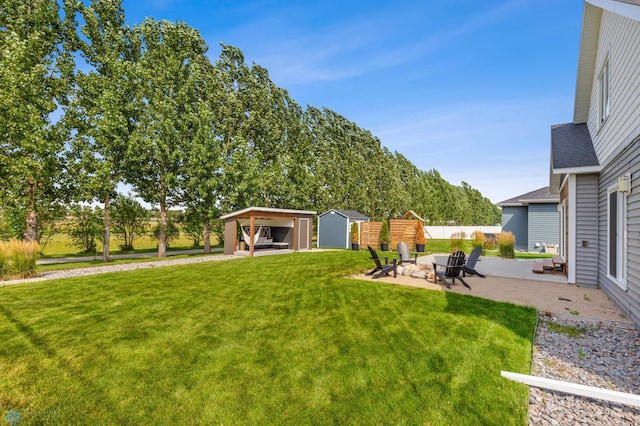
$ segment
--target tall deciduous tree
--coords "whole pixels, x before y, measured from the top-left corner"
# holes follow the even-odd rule
[[[191,108],[199,99],[197,68],[206,62],[207,47],[198,32],[184,23],[174,23],[147,19],[133,30],[140,46],[140,58],[135,64],[136,96],[140,105],[138,125],[131,135],[126,156],[127,162],[126,181],[130,183],[143,200],[153,205],[159,205],[160,225],[158,248],[158,257],[166,257],[167,211],[169,207],[178,203],[184,198],[181,180],[185,165],[185,146],[193,136],[192,121],[184,119],[189,116]]]
[[[75,93],[67,114],[67,124],[75,129],[72,150],[75,180],[81,185],[85,201],[101,201],[104,205],[103,244],[103,260],[108,263],[110,256],[110,203],[118,185],[122,180],[123,166],[129,138],[136,124],[136,109],[133,94],[132,62],[138,52],[132,44],[130,28],[126,25],[121,0],[93,0],[89,6],[79,2],[75,4],[84,23],[74,39],[75,45],[89,68],[79,67],[76,77]]]
[[[65,136],[62,128],[51,117],[63,100],[67,87],[66,78],[73,66],[70,56],[63,49],[65,23],[60,20],[58,2],[54,0],[34,0],[26,2],[17,0],[5,0],[0,8],[0,177],[0,192],[5,204],[25,212],[24,238],[31,241],[38,240],[38,212],[57,202],[62,195],[61,176],[65,168],[60,155],[63,149]]]

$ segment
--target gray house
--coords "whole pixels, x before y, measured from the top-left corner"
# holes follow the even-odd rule
[[[332,209],[319,215],[318,220],[318,226],[317,230],[318,236],[317,246],[320,248],[351,248],[350,235],[350,230],[352,223],[369,222],[370,218],[359,212],[351,210],[346,210]]]
[[[496,204],[502,208],[502,231],[508,231],[514,234],[516,241],[516,249],[532,252],[550,251],[548,245],[559,246],[559,214],[558,210],[559,194],[551,194],[549,187],[545,187],[501,202]]]
[[[640,0],[585,0],[584,5],[573,116],[573,122],[551,126],[550,189],[560,195],[561,223],[561,250],[567,261],[568,282],[582,286],[602,288],[620,309],[640,327],[640,178],[640,50]]]

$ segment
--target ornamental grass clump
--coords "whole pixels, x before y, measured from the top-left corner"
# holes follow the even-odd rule
[[[485,234],[480,231],[475,231],[473,235],[473,238],[471,242],[473,250],[477,247],[481,247],[484,248],[485,240]]]
[[[501,257],[511,259],[515,257],[515,237],[512,232],[504,231],[499,233],[497,237],[497,243],[499,252]]]
[[[466,237],[466,233],[462,232],[458,232],[451,235],[450,240],[450,250],[452,253],[457,251],[464,250],[464,241]]]
[[[37,271],[36,262],[40,248],[38,242],[32,242],[15,240],[11,240],[7,242],[0,242],[0,277],[3,279],[15,277],[24,278],[32,277],[37,275]]]

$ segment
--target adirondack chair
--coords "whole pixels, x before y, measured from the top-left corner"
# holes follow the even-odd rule
[[[450,279],[453,284],[456,279],[460,280],[467,288],[471,289],[471,288],[462,277],[462,272],[465,262],[465,253],[462,251],[458,251],[453,253],[448,257],[446,265],[443,265],[433,262],[434,270],[434,279],[437,283],[438,278],[444,283],[447,288],[451,288],[446,279]],[[444,267],[445,271],[437,271],[438,266]]]
[[[384,265],[375,250],[368,246],[367,246],[370,253],[371,257],[375,264],[375,268],[365,275],[373,275],[373,278],[378,278],[389,275],[389,273],[393,272],[393,276],[396,277],[396,259],[393,259],[392,263],[389,263],[389,258],[387,257],[384,258]]]
[[[467,259],[466,263],[463,267],[462,272],[464,277],[466,277],[466,274],[473,275],[484,278],[486,278],[486,276],[480,273],[475,270],[475,265],[479,259],[482,252],[482,247],[476,247],[471,253]]]
[[[407,244],[403,242],[399,242],[397,245],[397,251],[399,258],[398,264],[401,265],[404,263],[408,263],[417,264],[417,259],[418,255],[417,252],[413,252],[414,256],[412,257]]]

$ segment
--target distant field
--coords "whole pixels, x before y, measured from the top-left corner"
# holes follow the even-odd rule
[[[76,256],[86,254],[74,246],[69,237],[65,234],[60,233],[53,236],[50,242],[47,243],[43,251],[44,257],[55,257]],[[135,251],[152,251],[157,249],[157,240],[150,236],[146,236],[134,239],[134,247]],[[178,239],[170,243],[169,249],[187,249],[194,248],[192,240],[182,233]],[[110,240],[110,250],[111,254],[124,253],[129,253],[129,251],[124,251],[120,250],[120,246],[124,241],[120,238],[112,236]],[[212,235],[211,242],[212,246],[218,244],[217,238]],[[98,250],[102,253],[102,244],[98,242]]]

